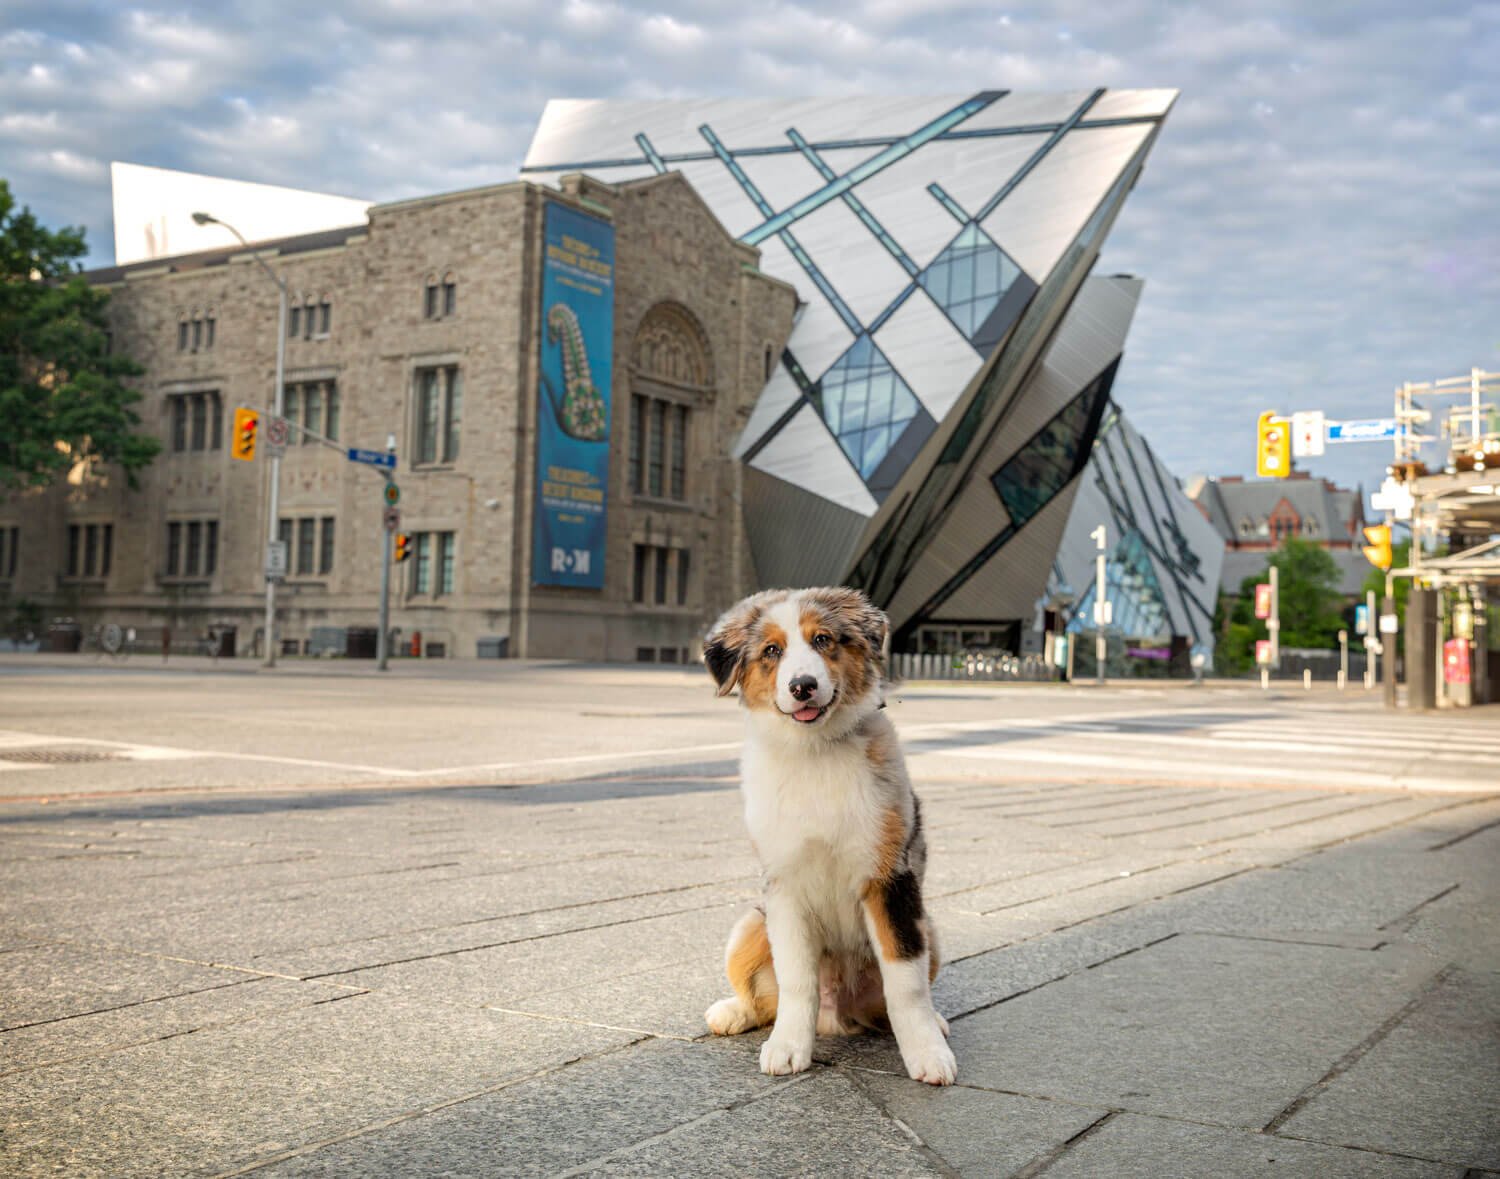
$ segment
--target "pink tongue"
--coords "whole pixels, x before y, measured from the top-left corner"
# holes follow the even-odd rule
[[[808,722],[814,720],[820,715],[821,709],[814,706],[808,706],[794,712],[794,718],[800,722]]]

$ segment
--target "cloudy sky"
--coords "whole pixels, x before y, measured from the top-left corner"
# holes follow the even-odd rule
[[[113,261],[108,163],[115,159],[384,200],[512,179],[548,97],[954,93],[997,88],[1178,87],[1183,93],[1101,258],[1102,272],[1134,272],[1149,280],[1115,393],[1176,472],[1243,473],[1251,467],[1257,411],[1321,408],[1337,418],[1387,415],[1394,385],[1500,365],[1500,2],[1281,0],[1195,5],[1162,0],[1062,0],[1052,5],[866,0],[823,6],[774,0],[628,4],[602,0],[471,3],[464,0],[241,0],[141,8],[119,0],[0,0],[0,175],[47,223],[85,225],[96,264]],[[1347,483],[1378,484],[1389,452],[1368,445],[1339,448],[1309,469]]]

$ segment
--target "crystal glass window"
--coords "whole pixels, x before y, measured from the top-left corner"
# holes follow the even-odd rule
[[[1090,425],[1101,398],[1106,397],[1113,372],[1112,366],[1064,407],[990,478],[1010,516],[1013,527],[1020,528],[1060,491],[1083,467],[1091,444]]]
[[[971,224],[964,229],[929,266],[918,279],[922,286],[969,339],[973,340],[986,320],[1021,273],[1020,269],[977,225]]]
[[[814,400],[839,443],[862,477],[869,480],[905,427],[920,413],[920,402],[868,335],[862,335],[820,380]]]

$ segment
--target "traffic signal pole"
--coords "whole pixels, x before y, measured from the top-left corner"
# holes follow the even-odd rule
[[[377,670],[383,672],[388,670],[388,659],[389,605],[392,555],[393,529],[383,526],[381,581],[377,645]],[[386,479],[388,485],[391,481],[388,475]]]
[[[287,316],[287,289],[284,281],[272,274],[279,291],[279,303],[275,373],[274,414],[278,419],[284,415],[284,371]],[[276,602],[277,578],[266,576],[265,627],[265,655],[263,666],[274,669],[276,662]],[[279,538],[279,488],[281,459],[279,453],[272,453],[270,466],[268,506],[267,551]]]

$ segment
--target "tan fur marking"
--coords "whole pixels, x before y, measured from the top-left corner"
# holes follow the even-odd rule
[[[763,914],[757,912],[736,929],[739,938],[730,942],[726,957],[726,973],[736,995],[754,1011],[757,1019],[766,1024],[774,1020],[777,1007],[777,992],[772,971],[772,955]]]
[[[750,639],[751,647],[747,654],[746,664],[740,686],[742,697],[747,707],[767,709],[775,707],[776,676],[779,659],[767,659],[762,655],[768,645],[773,644],[784,650],[786,643],[786,635],[780,626],[769,621],[764,623]]]
[[[882,819],[882,832],[876,845],[872,875],[873,879],[866,892],[878,882],[885,882],[893,876],[898,866],[907,838],[907,827],[898,809],[894,807],[886,811]]]
[[[895,932],[891,925],[884,901],[879,881],[871,881],[864,889],[863,902],[874,926],[883,957],[890,962],[899,959],[899,951]]]

